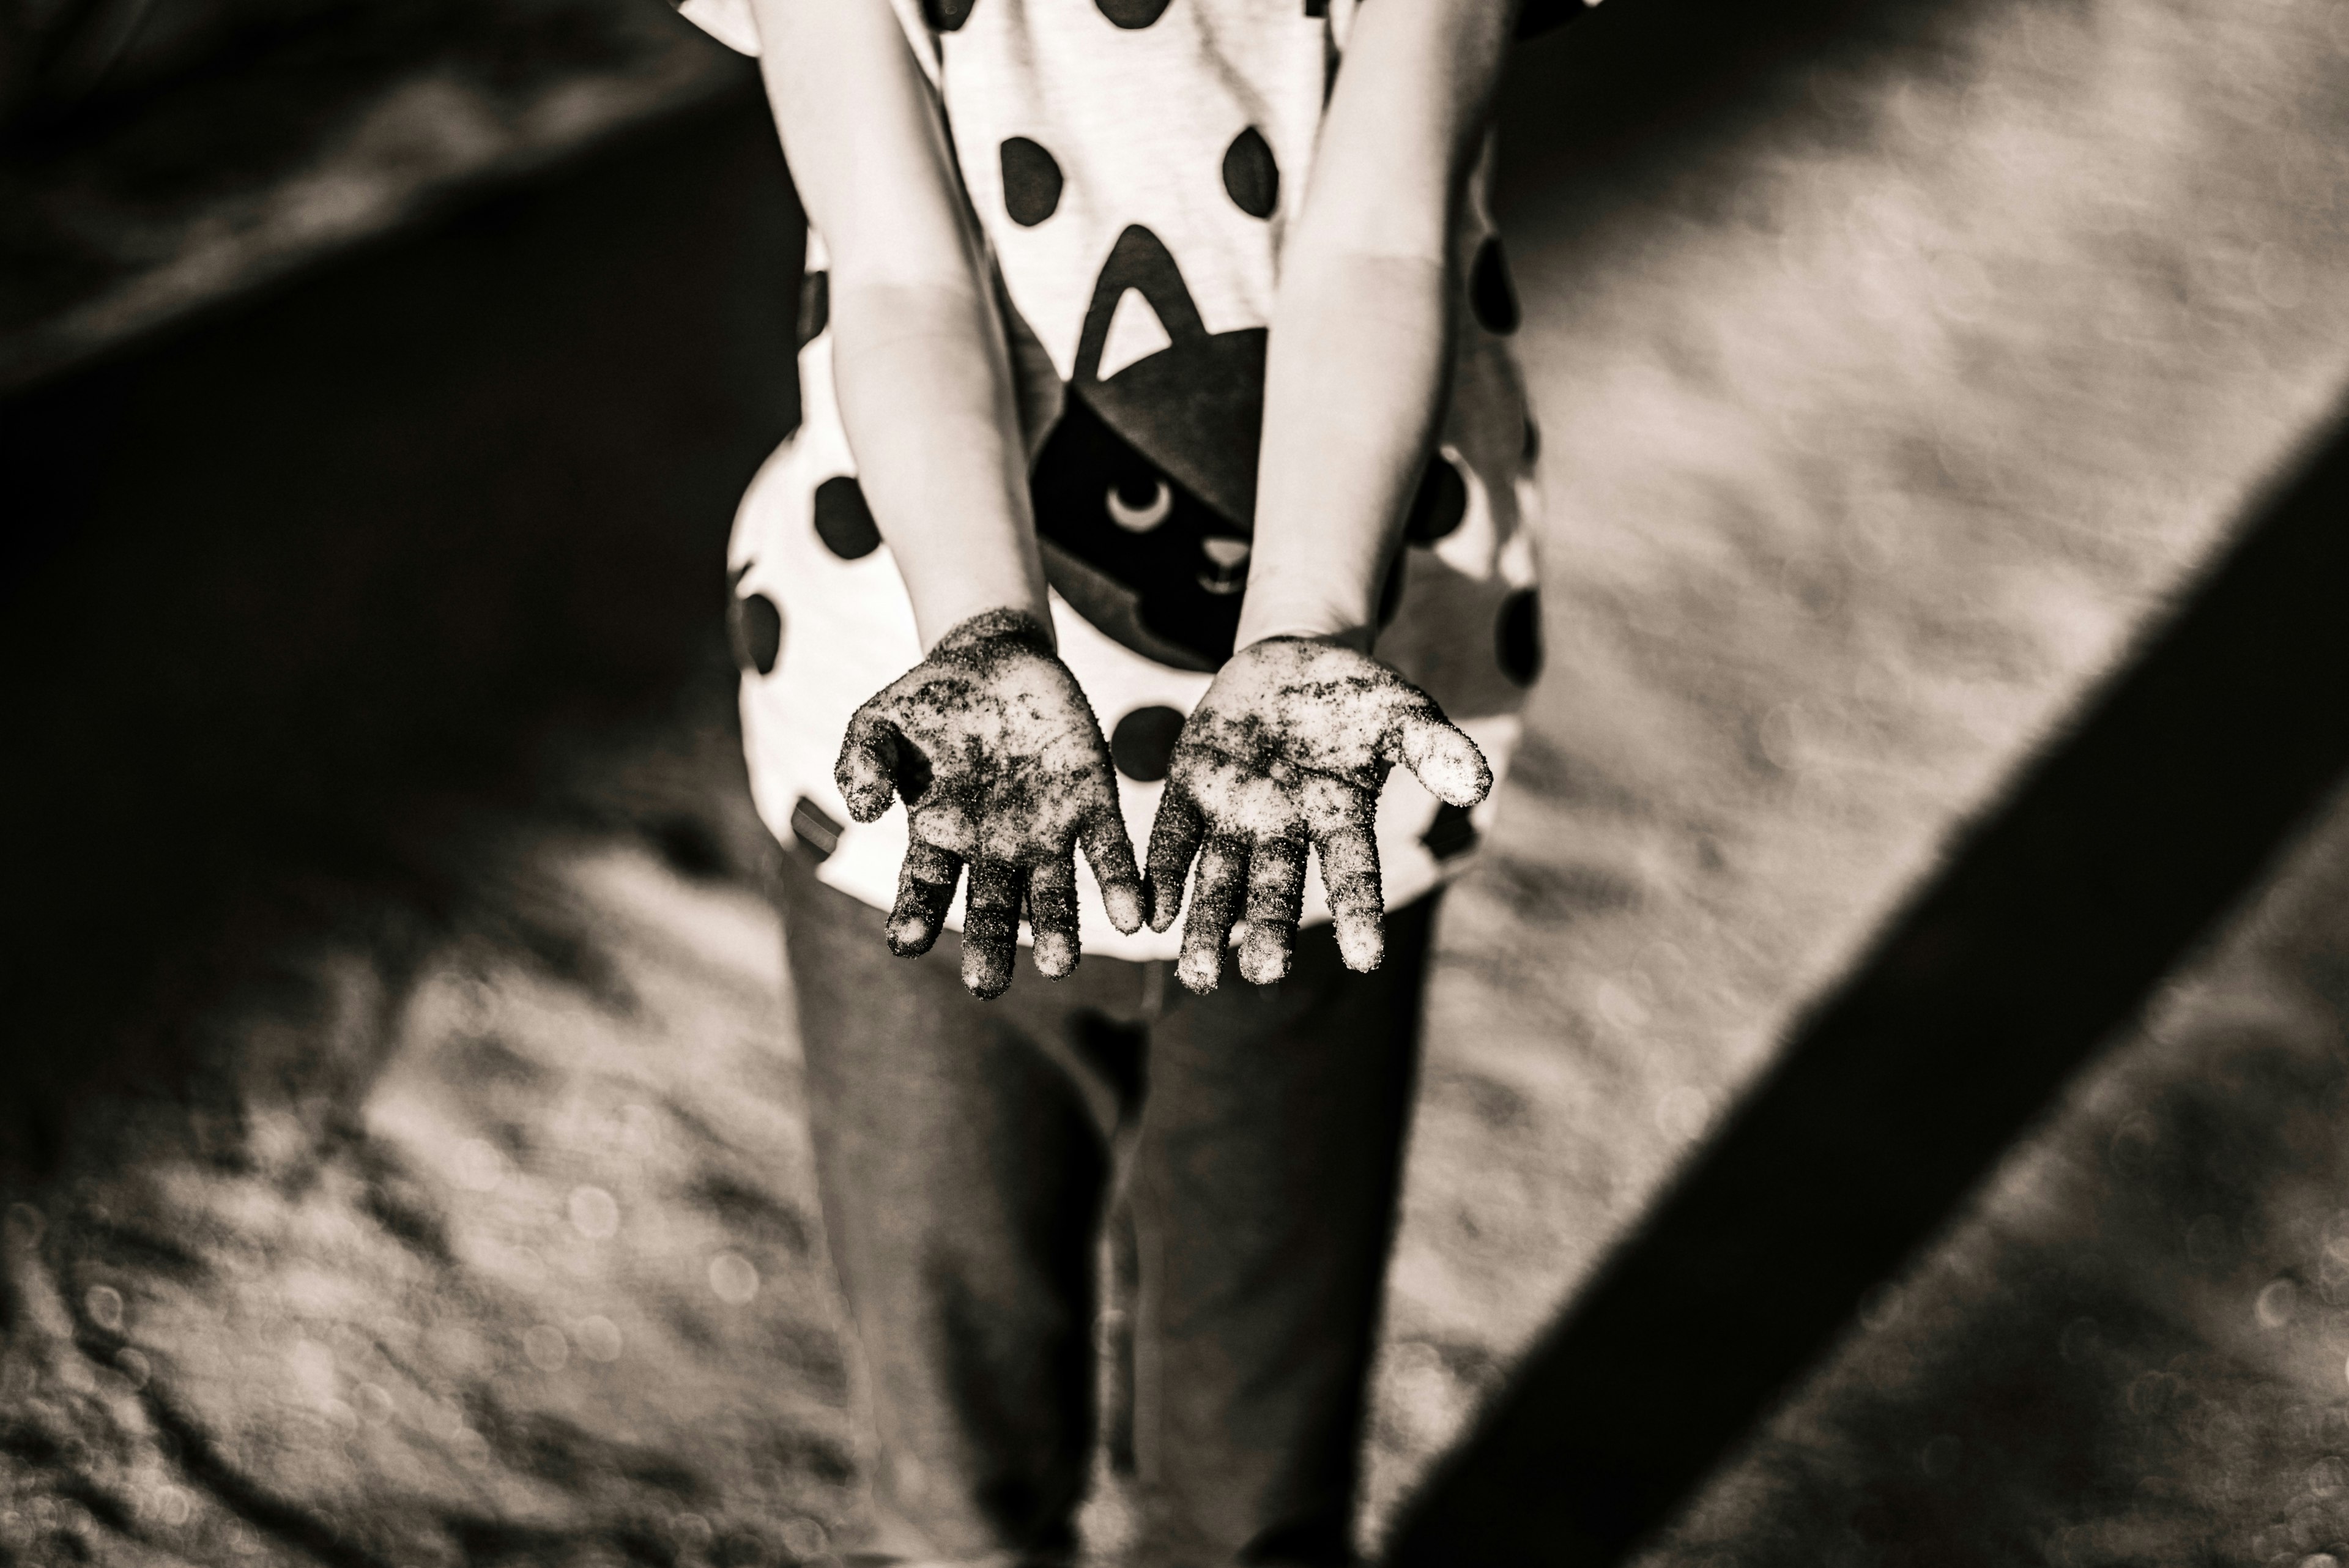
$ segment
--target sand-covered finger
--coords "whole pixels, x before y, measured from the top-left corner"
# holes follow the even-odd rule
[[[1016,948],[1019,916],[1024,899],[1026,877],[1018,864],[991,857],[971,862],[964,919],[963,979],[968,989],[983,999],[999,995],[1009,987]]]
[[[1064,857],[1040,862],[1030,871],[1027,891],[1028,918],[1033,938],[1033,958],[1037,971],[1050,978],[1059,979],[1076,968],[1081,955],[1077,891],[1072,861]]]
[[[1364,973],[1378,967],[1383,955],[1381,871],[1374,835],[1365,813],[1362,820],[1326,832],[1314,840],[1325,891],[1332,913],[1342,960],[1349,968]]]
[[[1192,885],[1178,966],[1178,976],[1190,990],[1202,994],[1214,991],[1219,980],[1224,954],[1238,916],[1246,885],[1247,851],[1243,840],[1218,837],[1209,840],[1199,853]]]
[[[898,753],[896,731],[874,700],[859,709],[850,721],[835,766],[834,780],[854,819],[867,824],[884,815],[895,794],[895,780]]]
[[[1307,852],[1303,840],[1276,839],[1257,844],[1251,853],[1244,928],[1239,944],[1240,969],[1244,978],[1256,984],[1272,983],[1286,976],[1290,965],[1305,888]]]
[[[1147,913],[1143,884],[1123,816],[1113,796],[1092,813],[1080,827],[1080,843],[1101,889],[1105,914],[1115,929],[1130,935],[1140,929]]]
[[[1303,839],[1284,838],[1260,841],[1251,847],[1245,917],[1250,921],[1297,922],[1300,915],[1305,883],[1308,849]]]
[[[1432,793],[1454,806],[1468,807],[1481,802],[1493,785],[1493,775],[1480,750],[1465,733],[1449,722],[1432,701],[1421,696],[1398,714],[1395,741],[1396,758]]]
[[[1183,904],[1185,882],[1205,831],[1205,820],[1187,794],[1171,781],[1160,799],[1147,852],[1148,873],[1142,888],[1143,904],[1152,930],[1163,932],[1171,927]]]
[[[935,944],[962,868],[959,857],[917,838],[911,840],[901,870],[897,894],[888,919],[887,937],[891,949],[901,956],[920,956]]]

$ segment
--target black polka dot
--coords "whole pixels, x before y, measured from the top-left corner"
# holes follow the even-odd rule
[[[823,332],[828,325],[829,295],[827,271],[817,271],[804,275],[801,290],[796,334],[796,348],[802,348]]]
[[[936,31],[951,32],[959,28],[968,21],[977,0],[922,0],[923,15],[929,26]]]
[[[1474,848],[1479,836],[1468,809],[1444,802],[1420,841],[1438,861],[1454,858]]]
[[[1007,212],[1015,223],[1026,228],[1039,225],[1054,214],[1065,183],[1061,168],[1050,151],[1036,141],[1021,136],[1004,140],[999,151]]]
[[[1257,219],[1268,218],[1278,204],[1279,173],[1268,143],[1253,125],[1243,130],[1231,143],[1223,160],[1222,177],[1229,197],[1242,211]]]
[[[854,560],[870,554],[880,545],[880,535],[857,482],[850,476],[838,476],[821,483],[814,495],[814,525],[821,541],[838,557]]]
[[[1102,14],[1115,26],[1128,30],[1146,27],[1157,21],[1166,9],[1170,0],[1095,0],[1095,5]]]
[[[1499,336],[1514,332],[1520,321],[1519,306],[1498,236],[1490,236],[1481,245],[1473,265],[1470,281],[1471,306],[1478,322],[1487,330]]]
[[[843,827],[807,796],[800,796],[789,820],[794,836],[810,850],[819,862],[826,858],[836,850]]]
[[[1397,550],[1382,585],[1376,612],[1377,624],[1382,628],[1391,622],[1399,607],[1405,585],[1407,566],[1407,552]]]
[[[1405,538],[1413,545],[1429,545],[1454,532],[1464,519],[1467,499],[1465,483],[1455,466],[1439,452],[1432,454],[1406,517]]]
[[[1523,462],[1529,466],[1538,462],[1541,450],[1541,435],[1538,426],[1529,413],[1526,419],[1523,447]]]
[[[1133,710],[1117,722],[1110,740],[1112,758],[1120,773],[1139,783],[1156,783],[1166,776],[1173,750],[1184,721],[1184,714],[1172,707],[1159,705]]]
[[[762,593],[733,598],[728,609],[727,625],[730,644],[737,667],[763,676],[771,673],[779,657],[782,634],[782,618],[777,604]]]
[[[1543,662],[1542,628],[1537,590],[1526,587],[1510,594],[1504,603],[1495,628],[1496,656],[1505,673],[1518,686],[1529,686],[1539,674]]]

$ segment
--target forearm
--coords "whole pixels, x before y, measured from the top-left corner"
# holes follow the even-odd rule
[[[1030,513],[1025,464],[1008,362],[990,306],[974,288],[842,281],[835,273],[832,308],[834,381],[844,427],[867,502],[905,583],[924,649],[969,617],[998,607],[1025,610],[1050,627],[1042,569]]]
[[[933,94],[886,0],[755,0],[764,73],[780,134],[802,203],[829,249],[833,379],[862,491],[908,589],[925,649],[953,627],[985,609],[1016,607],[1049,622],[1024,471],[1024,451],[1002,329]]]
[[[1253,554],[1237,639],[1239,647],[1275,635],[1338,636],[1366,650],[1375,631],[1376,605],[1401,523],[1442,412],[1451,340],[1446,268],[1435,259],[1341,252],[1296,257],[1284,273],[1270,337]]]
[[[1339,636],[1367,650],[1388,562],[1444,407],[1452,355],[1451,263],[1459,203],[1478,150],[1516,8],[1508,0],[1383,0],[1361,11],[1332,93],[1304,209],[1285,246],[1270,336],[1253,555],[1237,640],[1240,645],[1278,634]]]

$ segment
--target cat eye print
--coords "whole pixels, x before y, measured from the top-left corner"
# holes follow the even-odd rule
[[[1164,479],[1156,479],[1146,500],[1138,504],[1127,499],[1127,493],[1133,488],[1130,482],[1113,485],[1105,493],[1105,506],[1111,520],[1120,528],[1133,534],[1147,533],[1163,524],[1172,512],[1174,500],[1171,489]]]

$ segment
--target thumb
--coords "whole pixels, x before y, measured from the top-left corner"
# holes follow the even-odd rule
[[[896,792],[895,783],[898,755],[896,729],[876,706],[877,698],[860,708],[850,722],[834,770],[834,778],[853,817],[861,824],[875,821],[887,810]]]
[[[1480,803],[1492,788],[1493,776],[1484,756],[1472,739],[1444,717],[1432,700],[1423,697],[1398,716],[1393,758],[1408,768],[1429,791],[1448,804],[1464,808]]]

